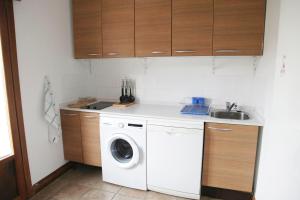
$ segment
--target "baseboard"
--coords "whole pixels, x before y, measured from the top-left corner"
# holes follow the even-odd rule
[[[201,194],[204,196],[212,197],[213,198],[227,200],[255,200],[255,198],[253,198],[253,194],[251,193],[237,191],[225,189],[219,188],[210,187],[206,186],[202,186],[202,189]]]
[[[200,194],[198,194],[186,193],[177,191],[164,188],[162,188],[154,186],[148,185],[148,190],[157,192],[170,195],[179,197],[183,197],[183,198],[199,200],[200,198]]]
[[[33,194],[30,196],[32,196],[39,192],[40,191],[52,182],[63,174],[74,166],[74,164],[73,162],[69,162],[67,163],[56,170],[41,180],[35,184],[34,184],[32,188],[33,188]]]

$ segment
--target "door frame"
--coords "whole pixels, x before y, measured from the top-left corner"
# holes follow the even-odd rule
[[[8,108],[10,116],[12,139],[14,150],[15,163],[16,167],[16,172],[18,191],[20,196],[18,198],[22,200],[25,199],[33,194],[33,189],[32,185],[27,152],[25,133],[24,125],[22,108],[20,87],[18,66],[17,55],[16,43],[15,28],[14,19],[13,4],[13,0],[0,0],[0,15],[1,37],[3,60],[4,68],[4,72],[6,80],[6,84],[8,103]]]

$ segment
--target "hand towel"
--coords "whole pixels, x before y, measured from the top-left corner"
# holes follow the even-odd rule
[[[44,79],[44,117],[48,124],[48,138],[50,143],[56,143],[59,141],[61,134],[61,127],[60,122],[59,115],[56,109],[55,99],[54,96],[51,86],[51,84],[47,76]]]

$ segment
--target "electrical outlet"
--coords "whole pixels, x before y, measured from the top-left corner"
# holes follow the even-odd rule
[[[282,58],[282,63],[280,71],[280,76],[283,77],[286,73],[286,66],[287,68],[286,61],[286,57],[285,54]]]

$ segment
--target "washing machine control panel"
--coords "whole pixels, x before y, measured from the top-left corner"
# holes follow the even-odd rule
[[[99,125],[103,128],[119,129],[124,131],[126,130],[135,131],[142,131],[146,130],[146,121],[140,120],[129,120],[117,118],[102,117],[100,121],[101,125]]]

